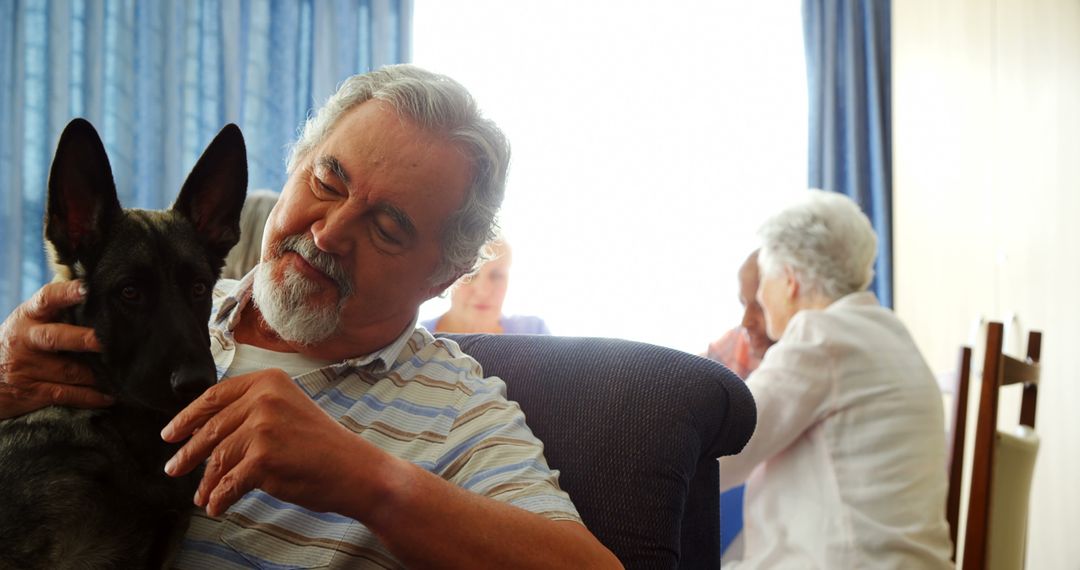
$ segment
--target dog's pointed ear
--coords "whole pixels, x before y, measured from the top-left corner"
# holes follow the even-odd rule
[[[211,251],[223,261],[232,247],[238,242],[240,233],[239,221],[246,194],[248,179],[246,149],[242,133],[236,125],[230,123],[224,127],[206,149],[189,174],[172,209],[187,218],[194,226]]]
[[[51,168],[48,183],[48,199],[44,223],[45,238],[53,245],[60,263],[70,265],[82,257],[82,253],[95,247],[114,220],[121,212],[109,161],[101,139],[92,125],[84,119],[78,118],[71,121],[61,134]]]

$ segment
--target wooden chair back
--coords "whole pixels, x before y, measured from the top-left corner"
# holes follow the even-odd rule
[[[946,509],[946,518],[950,528],[950,538],[953,546],[951,559],[955,561],[958,543],[959,514],[960,510],[967,418],[968,394],[971,366],[972,348],[965,346],[961,350],[953,401],[954,409],[952,416],[951,440],[948,455],[949,473]]]
[[[998,322],[990,322],[988,327],[979,406],[976,421],[971,480],[966,522],[963,568],[969,570],[981,570],[988,567],[988,538],[991,533],[991,516],[994,511],[994,495],[995,451],[1003,439],[1007,437],[1009,445],[1017,445],[1014,436],[999,434],[997,428],[998,398],[1001,387],[1018,383],[1023,385],[1020,415],[1020,425],[1029,428],[1023,440],[1031,443],[1037,451],[1037,439],[1034,434],[1038,386],[1040,373],[1041,333],[1033,330],[1029,335],[1026,359],[1020,360],[1002,353],[1004,326]],[[954,421],[949,463],[949,488],[946,506],[946,514],[956,556],[957,534],[961,490],[962,486],[968,387],[971,353],[970,348],[964,347],[961,352],[955,403]],[[1009,456],[1028,459],[1033,467],[1034,451]],[[1028,489],[1016,489],[1017,493],[1025,497],[1025,506]],[[1030,486],[1030,475],[1026,482]],[[995,494],[1001,496],[1001,489]]]

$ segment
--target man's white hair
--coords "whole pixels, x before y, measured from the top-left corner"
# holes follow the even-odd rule
[[[852,200],[841,194],[810,189],[810,196],[768,219],[759,230],[762,243],[758,261],[763,275],[775,276],[787,266],[793,270],[801,286],[801,294],[819,294],[831,300],[868,288],[874,274],[873,267],[877,249],[877,237],[868,218]]]
[[[506,137],[494,123],[481,115],[473,98],[465,88],[453,79],[406,64],[384,67],[368,73],[353,76],[344,81],[321,109],[308,119],[289,155],[287,170],[291,174],[301,160],[324,140],[346,112],[371,99],[388,103],[399,115],[425,130],[446,137],[448,141],[459,145],[472,163],[474,178],[461,208],[447,219],[441,236],[442,260],[429,282],[440,284],[476,269],[480,248],[494,237],[497,213],[503,200],[510,149]]]

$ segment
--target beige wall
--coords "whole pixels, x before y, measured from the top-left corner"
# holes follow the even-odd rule
[[[1080,512],[1080,336],[1080,0],[898,0],[893,3],[893,96],[896,307],[936,372],[954,370],[959,345],[969,339],[972,322],[981,317],[1000,319],[1016,317],[1020,327],[1043,330],[1043,383],[1040,389],[1037,428],[1042,438],[1033,491],[1029,541],[1028,569],[1080,568],[1080,541],[1074,528]],[[1002,402],[1003,423],[1015,424],[1018,404]]]

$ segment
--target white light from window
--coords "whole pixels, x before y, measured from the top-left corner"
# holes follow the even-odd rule
[[[629,338],[698,353],[741,319],[736,270],[757,241],[755,231],[763,220],[806,188],[807,98],[800,3],[794,0],[633,2],[616,0],[415,0],[413,62],[461,81],[510,138],[513,154],[501,223],[514,247],[514,266],[504,313],[541,315],[555,334]],[[448,306],[448,299],[434,299],[421,307],[421,319],[439,316]]]

